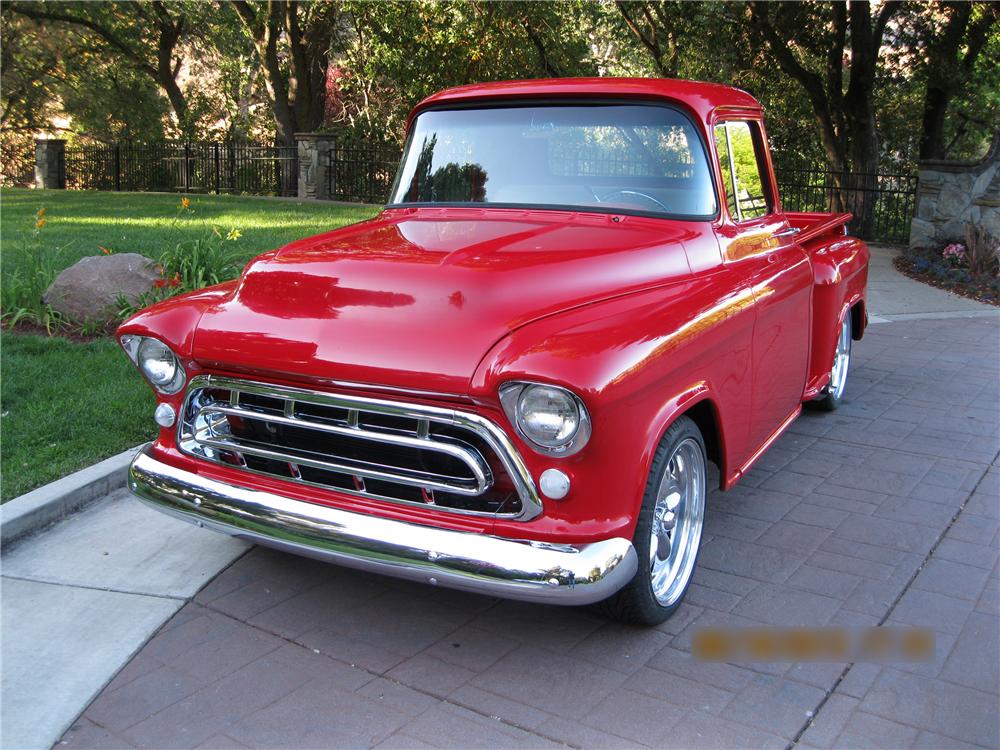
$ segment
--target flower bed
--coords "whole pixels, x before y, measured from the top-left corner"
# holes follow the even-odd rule
[[[1000,307],[1000,248],[991,237],[970,235],[968,244],[952,243],[943,248],[909,248],[894,260],[896,268],[907,276],[936,287],[985,303]]]

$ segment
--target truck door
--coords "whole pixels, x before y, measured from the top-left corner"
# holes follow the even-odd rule
[[[759,122],[752,119],[728,119],[715,125],[714,140],[725,190],[728,217],[720,228],[720,240],[726,262],[738,264],[751,282],[756,312],[751,359],[751,411],[747,459],[768,440],[801,403],[808,366],[813,282],[812,268],[807,255],[795,241],[794,233],[784,215],[777,210],[778,203],[767,162],[763,132]]]

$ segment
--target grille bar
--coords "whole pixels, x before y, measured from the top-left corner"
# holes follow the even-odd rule
[[[374,398],[327,393],[204,374],[191,380],[176,437],[181,452],[250,472],[356,495],[427,507],[447,512],[530,520],[543,510],[533,480],[508,436],[491,421],[475,413]]]
[[[209,406],[199,410],[206,418],[207,426],[193,434],[197,443],[218,449],[253,455],[264,458],[372,479],[377,479],[420,488],[434,489],[472,496],[480,495],[492,485],[492,475],[488,466],[479,454],[472,449],[428,439],[413,438],[391,433],[381,433],[356,427],[348,427],[312,422],[298,418],[271,415],[241,408]],[[430,472],[356,460],[337,460],[314,458],[287,450],[281,452],[256,445],[251,441],[235,438],[227,434],[217,432],[215,428],[222,424],[228,424],[227,420],[212,420],[211,414],[255,420],[269,424],[278,424],[445,454],[463,462],[470,470],[472,478],[468,480]]]

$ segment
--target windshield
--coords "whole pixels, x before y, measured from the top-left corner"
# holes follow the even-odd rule
[[[416,117],[390,199],[389,204],[486,204],[647,213],[683,218],[712,218],[716,213],[716,202],[705,151],[691,121],[678,110],[663,105],[591,104],[427,110]]]

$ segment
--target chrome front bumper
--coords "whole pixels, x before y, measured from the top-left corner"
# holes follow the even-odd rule
[[[637,569],[637,556],[630,540],[615,538],[589,544],[562,545],[503,538],[417,525],[295,500],[269,492],[229,485],[164,463],[151,456],[147,445],[131,463],[128,482],[131,492],[154,507],[192,523],[270,547],[372,572],[499,597],[552,604],[583,605],[606,599],[630,581]]]

